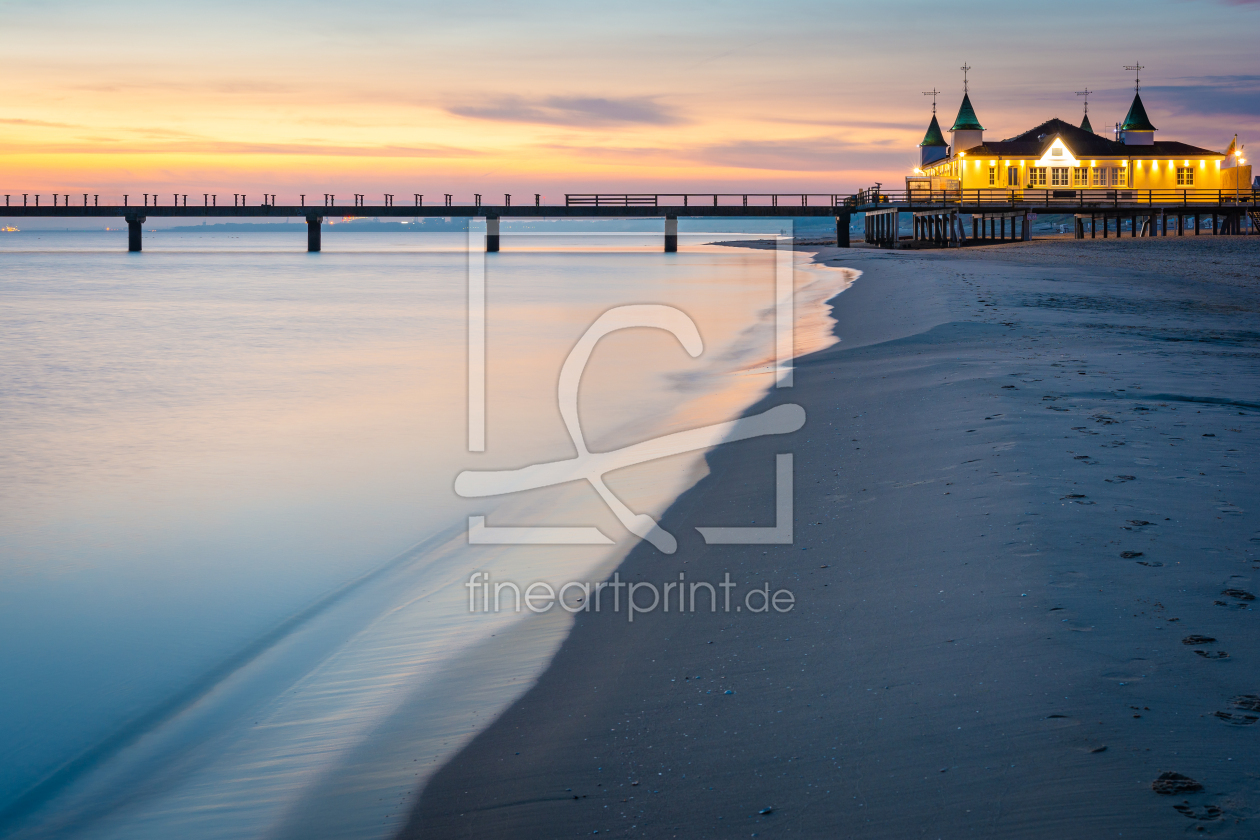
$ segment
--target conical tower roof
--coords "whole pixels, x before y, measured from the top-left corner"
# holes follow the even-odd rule
[[[926,133],[919,147],[943,147],[948,145],[943,135],[935,114],[934,113]]]
[[[1139,93],[1135,93],[1133,102],[1120,128],[1127,131],[1156,131],[1156,127],[1151,124],[1146,112]]]
[[[976,114],[969,99],[969,95],[966,92],[956,119],[950,131],[967,130],[984,130],[978,121]]]
[[[1081,123],[1080,128],[1085,131],[1092,133],[1094,133],[1093,129],[1088,117],[1088,114],[1086,113]]]

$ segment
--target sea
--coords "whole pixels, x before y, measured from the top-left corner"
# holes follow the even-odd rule
[[[573,621],[568,610],[470,609],[470,577],[478,572],[499,583],[599,581],[638,541],[589,482],[579,480],[471,499],[454,491],[462,471],[510,470],[574,458],[580,446],[599,453],[731,420],[784,380],[775,360],[776,260],[789,260],[799,354],[829,343],[825,304],[857,275],[812,264],[804,253],[714,245],[716,241],[753,238],[748,230],[683,233],[678,254],[662,254],[660,232],[504,228],[501,253],[484,254],[484,227],[424,234],[327,229],[321,254],[305,253],[305,236],[288,231],[145,231],[144,253],[128,254],[120,231],[23,231],[0,233],[0,834],[20,838],[385,838],[400,828],[426,777],[532,684]],[[632,512],[655,517],[706,472],[701,448],[618,469],[605,477],[608,490]],[[604,313],[625,306],[669,307],[693,323],[704,346],[695,357],[671,331],[648,324],[601,337],[582,371],[570,428],[559,376],[571,351]],[[535,526],[598,529],[600,544],[495,543],[483,534]],[[764,234],[789,233],[783,222],[766,220]]]

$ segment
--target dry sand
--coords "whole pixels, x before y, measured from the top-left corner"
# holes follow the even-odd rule
[[[790,400],[806,407],[809,422],[795,435],[727,444],[709,455],[711,474],[672,506],[663,523],[681,539],[674,557],[641,544],[618,572],[629,580],[722,579],[793,590],[796,608],[785,614],[710,613],[584,614],[538,684],[434,777],[422,795],[404,837],[686,837],[1001,838],[1257,836],[1260,813],[1260,712],[1244,697],[1260,695],[1260,637],[1254,593],[1260,594],[1260,490],[1252,476],[1260,433],[1260,238],[1223,241],[1053,242],[935,252],[821,251],[819,259],[865,272],[835,303],[841,344],[800,360],[794,389],[774,393],[753,411]],[[795,456],[795,542],[788,546],[705,546],[692,527],[772,522],[774,454]],[[1165,771],[1187,775],[1204,789],[1161,795],[1151,785]]]

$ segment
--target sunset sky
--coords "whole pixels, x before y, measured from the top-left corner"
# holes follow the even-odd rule
[[[863,2],[447,2],[53,2],[1,2],[0,180],[4,193],[98,192],[105,202],[124,192],[277,193],[281,203],[307,195],[391,192],[471,200],[471,193],[557,196],[580,191],[846,191],[906,175],[931,113],[922,91],[938,87],[943,128],[952,120],[962,93],[961,63],[970,63],[972,100],[990,138],[1011,136],[1053,116],[1079,121],[1082,101],[1073,92],[1089,87],[1091,120],[1100,133],[1122,118],[1132,96],[1133,76],[1121,67],[1141,61],[1144,102],[1160,136],[1222,150],[1235,131],[1243,143],[1260,143],[1260,2],[1169,0],[1017,3]]]

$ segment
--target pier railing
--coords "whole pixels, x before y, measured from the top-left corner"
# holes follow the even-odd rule
[[[1027,206],[1095,209],[1099,210],[1181,206],[1229,206],[1256,207],[1260,201],[1260,191],[1223,189],[1169,189],[1083,188],[1072,188],[929,190],[887,190],[875,188],[860,190],[853,198],[853,205],[862,208],[886,206],[907,209],[948,206],[990,208],[996,211]]]
[[[758,206],[779,207],[799,206],[806,207],[837,207],[852,206],[852,197],[840,194],[742,194],[691,193],[687,194],[565,194],[565,206],[630,206],[671,207],[735,206],[754,207]]]

